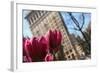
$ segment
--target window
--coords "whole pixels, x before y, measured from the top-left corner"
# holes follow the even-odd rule
[[[38,11],[39,16],[41,16],[41,11]]]
[[[71,52],[72,52],[72,49],[68,50]]]
[[[66,54],[68,55],[69,53],[67,50]]]
[[[72,55],[72,59],[76,60],[75,59],[75,57],[73,53]]]
[[[68,58],[71,58],[69,55]]]
[[[33,18],[34,16],[34,20],[36,20],[36,16],[34,14]]]
[[[37,11],[35,15],[36,17],[37,19],[39,17]]]
[[[48,24],[44,23],[45,28],[48,29]]]
[[[42,16],[45,12],[46,11],[41,11]]]
[[[30,24],[34,23],[32,22],[32,18],[30,18],[29,21]]]
[[[36,31],[37,35],[39,35],[39,30]]]

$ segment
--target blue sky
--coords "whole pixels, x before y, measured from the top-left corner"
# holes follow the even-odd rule
[[[23,36],[26,37],[32,37],[32,34],[29,26],[29,22],[28,22],[26,18],[25,20],[25,16],[30,12],[27,10],[23,10]]]
[[[76,35],[80,35],[82,37],[81,33],[80,32],[73,29],[73,28],[77,28],[75,24],[71,19],[68,13],[66,12],[61,12],[62,15],[65,23],[67,27],[69,32],[75,34]],[[84,25],[82,30],[84,31],[87,27],[91,20],[91,13],[84,13],[84,19],[85,17]],[[73,16],[76,18],[79,23],[80,26],[82,26],[82,20],[83,22],[82,17],[82,12],[72,12]]]
[[[78,35],[82,36],[80,32],[72,29],[75,27],[76,28],[75,24],[74,23],[71,19],[67,12],[61,12],[61,14],[65,23],[67,27],[69,32],[72,33],[76,35]],[[23,10],[23,33],[24,37],[32,37],[32,35],[29,25],[28,21],[25,19],[25,16],[30,12],[27,10]],[[91,13],[84,13],[85,19],[85,23],[83,27],[83,32],[85,30],[91,20]],[[77,19],[80,24],[81,27],[82,19],[81,15],[82,13],[81,12],[77,13],[79,12],[74,13],[73,11],[72,13],[76,19]]]

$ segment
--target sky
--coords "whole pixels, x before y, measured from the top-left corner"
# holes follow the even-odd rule
[[[30,31],[29,23],[27,19],[25,19],[26,15],[30,12],[27,10],[23,10],[23,36],[26,37],[30,37],[31,39],[32,35],[31,30]]]
[[[73,28],[77,28],[77,27],[70,17],[68,13],[66,12],[61,12],[62,16],[67,28],[68,28],[68,30],[72,35],[72,33],[76,35],[80,35],[82,37],[81,33],[80,32],[73,29]],[[91,19],[91,13],[83,13],[84,15],[85,20],[84,21],[84,25],[82,29],[83,31],[87,28],[89,23],[90,23]],[[79,23],[80,28],[82,25],[83,20],[82,17],[82,12],[72,12],[72,14],[76,19]]]
[[[78,35],[82,37],[81,33],[79,31],[73,30],[74,26],[76,28],[75,24],[74,23],[71,19],[67,12],[60,12],[62,16],[67,28],[68,28],[69,33],[71,33],[72,35],[72,33],[76,35]],[[27,10],[23,10],[23,36],[26,37],[30,37],[31,39],[32,35],[31,30],[30,31],[29,23],[25,18],[25,16],[30,12]],[[83,32],[87,27],[88,25],[91,20],[91,13],[84,13],[85,21],[83,28]],[[73,15],[77,20],[80,24],[80,27],[82,22],[82,17],[81,16],[82,12],[72,12]]]

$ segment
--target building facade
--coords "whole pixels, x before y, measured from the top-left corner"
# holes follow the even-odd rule
[[[30,12],[26,17],[26,18],[29,22],[30,28],[32,32],[33,36],[41,36],[46,34],[48,30],[52,29],[56,29],[61,31],[62,35],[62,42],[64,55],[66,59],[66,60],[70,60],[79,59],[78,51],[77,51],[73,45],[69,36],[69,33],[67,28],[64,22],[60,13],[61,12],[51,11],[43,11],[35,10],[34,12],[34,10]]]
[[[81,47],[80,42],[78,42],[74,34],[70,34],[70,37],[73,44],[75,48],[78,52],[79,58],[80,59],[84,57],[85,59],[85,53],[82,46]]]

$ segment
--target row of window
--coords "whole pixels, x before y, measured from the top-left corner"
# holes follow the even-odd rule
[[[71,49],[65,53],[68,55],[70,54],[68,53],[72,53],[72,49]]]
[[[39,30],[40,32],[37,31],[37,33],[41,34],[41,35],[45,33],[49,28],[48,24],[48,20],[47,17],[41,21],[37,26],[37,27],[39,27],[34,29],[33,27],[34,32],[35,30]],[[42,28],[42,29],[41,30],[41,28]]]
[[[70,50],[65,52],[65,56],[68,60],[72,60],[76,59],[75,53],[74,53],[72,49],[70,49]]]
[[[42,16],[44,16],[42,15],[46,13],[46,11],[33,11],[32,15],[30,17],[30,21],[29,19],[30,23],[31,24],[32,24],[38,19]]]
[[[67,57],[69,61],[70,60],[75,60],[76,58],[74,54],[72,54]]]

